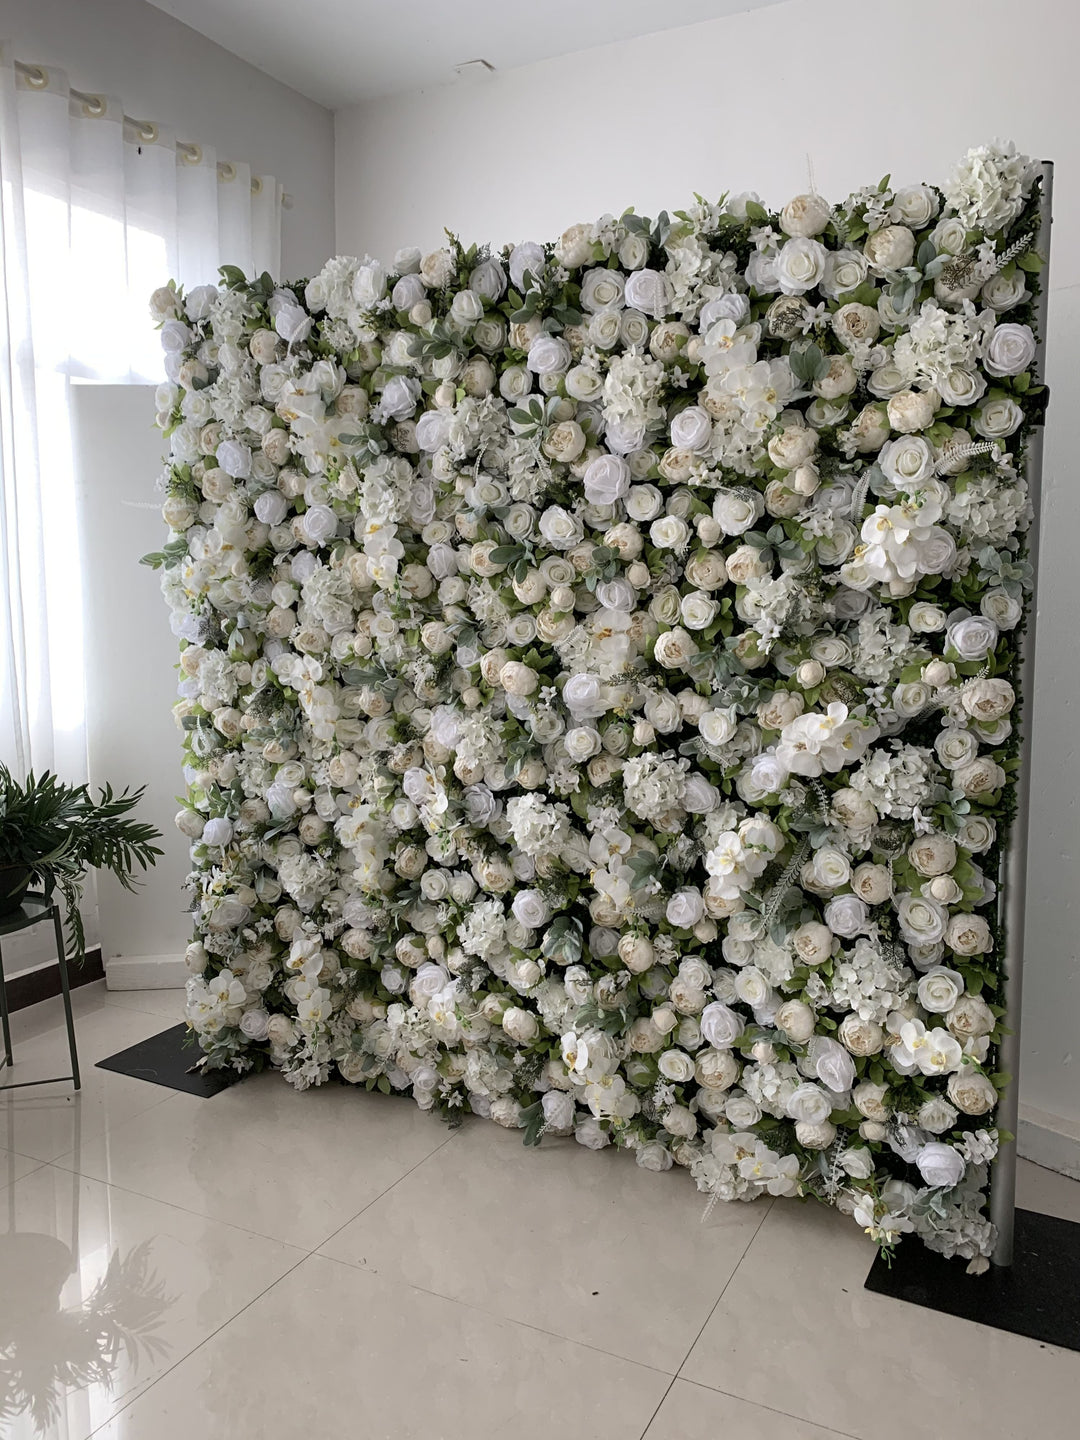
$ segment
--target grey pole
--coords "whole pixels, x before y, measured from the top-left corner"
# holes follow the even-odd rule
[[[1033,735],[1043,436],[1042,425],[1031,433],[1026,447],[1025,470],[1033,516],[1027,539],[1027,557],[1033,571],[1033,588],[1026,607],[1026,626],[1019,640],[1019,686],[1021,701],[1019,767],[1015,788],[1016,812],[1000,877],[999,932],[1003,937],[1003,1002],[1009,1029],[998,1048],[998,1069],[1010,1077],[997,1109],[996,1127],[1015,1136],[1018,1128],[1021,1015],[1027,886],[1031,759]],[[998,1232],[991,1264],[1005,1268],[1013,1263],[1016,1172],[1016,1139],[1002,1145],[991,1173],[990,1217]],[[1038,341],[1035,369],[1039,378],[1045,380],[1045,348],[1049,287],[1049,260],[1054,162],[1043,161],[1037,251],[1046,263],[1039,275],[1040,289],[1035,306]]]

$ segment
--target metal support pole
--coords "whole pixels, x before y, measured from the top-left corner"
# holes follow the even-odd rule
[[[1041,425],[1028,438],[1024,467],[1033,515],[1027,538],[1027,558],[1033,570],[1032,591],[1027,603],[1025,627],[1019,639],[1019,687],[1021,700],[1019,766],[1015,787],[1016,812],[1000,877],[999,932],[1003,937],[1003,1001],[1008,1031],[998,1048],[998,1070],[1010,1077],[997,1109],[996,1127],[1015,1136],[1018,1129],[1022,980],[1024,956],[1030,796],[1030,780],[1034,711],[1043,435]],[[991,1174],[990,1217],[998,1234],[991,1258],[993,1266],[1006,1267],[1013,1264],[1016,1172],[1016,1138],[1001,1146]],[[1035,366],[1038,377],[1045,379],[1045,348],[1049,287],[1049,262],[1054,162],[1043,161],[1037,251],[1044,260],[1036,306],[1037,352]]]

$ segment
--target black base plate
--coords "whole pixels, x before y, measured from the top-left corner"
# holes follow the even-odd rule
[[[234,1072],[219,1070],[203,1073],[195,1068],[201,1053],[197,1045],[187,1040],[191,1033],[187,1025],[181,1023],[97,1063],[98,1068],[109,1070],[204,1098],[211,1098],[242,1078]]]
[[[1060,1347],[1080,1351],[1080,1224],[1018,1208],[1015,1215],[1014,1264],[1010,1267],[991,1266],[988,1272],[977,1276],[966,1275],[966,1262],[930,1252],[913,1237],[901,1243],[890,1268],[879,1256],[864,1283],[868,1290]]]

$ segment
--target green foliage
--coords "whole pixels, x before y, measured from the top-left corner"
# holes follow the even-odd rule
[[[86,942],[78,907],[87,870],[108,869],[127,890],[135,889],[135,869],[147,870],[163,852],[152,843],[162,836],[152,825],[127,818],[142,799],[146,787],[117,794],[106,784],[95,801],[87,785],[71,786],[49,771],[36,778],[32,772],[22,786],[5,766],[0,763],[0,866],[27,866],[34,882],[43,884],[47,893],[57,886],[64,896],[69,933],[69,954],[81,960]]]

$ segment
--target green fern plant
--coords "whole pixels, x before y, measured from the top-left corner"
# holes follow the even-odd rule
[[[144,796],[145,787],[116,794],[107,784],[95,800],[87,785],[71,786],[49,771],[36,778],[32,772],[21,785],[4,765],[0,764],[0,870],[16,871],[20,866],[29,871],[28,882],[42,884],[47,894],[57,888],[64,898],[71,959],[82,959],[85,949],[85,936],[79,907],[87,870],[108,869],[128,891],[136,888],[136,869],[147,870],[163,852],[152,843],[162,837],[156,828],[129,816]]]

